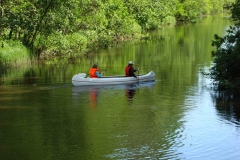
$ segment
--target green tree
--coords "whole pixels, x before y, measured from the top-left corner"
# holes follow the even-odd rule
[[[39,34],[47,36],[57,30],[62,31],[69,29],[70,24],[73,19],[70,8],[74,8],[75,6],[74,0],[65,1],[63,0],[30,0],[32,1],[27,0],[23,0],[13,1],[14,0],[7,1],[1,0],[1,7],[2,11],[1,26],[0,25],[1,30],[9,31],[9,35],[8,38],[10,39],[14,38],[11,36],[16,35],[14,37],[22,40],[26,46],[33,47],[34,43],[36,40]]]
[[[200,1],[190,0],[186,0],[182,1],[178,4],[177,9],[178,10],[176,14],[177,19],[181,21],[191,21],[196,20],[199,15],[201,15]]]
[[[235,25],[230,27],[227,31],[227,33],[224,37],[220,37],[217,35],[215,35],[215,39],[212,44],[216,47],[216,51],[212,53],[214,53],[215,57],[214,61],[214,65],[211,69],[210,76],[217,84],[219,90],[223,90],[228,92],[229,93],[240,93],[240,0],[237,0],[236,3],[231,4],[226,7],[231,10],[232,15],[232,19],[235,23]]]
[[[136,38],[140,39],[143,33],[146,33],[147,30],[152,30],[160,28],[166,25],[175,25],[177,21],[195,21],[202,14],[207,14],[222,11],[223,2],[233,0],[201,0],[197,1],[191,0],[108,0],[23,0],[0,0],[0,41],[11,40],[19,41],[28,48],[32,49],[36,55],[45,54],[49,54],[62,55],[71,52],[80,53],[85,52],[89,52],[94,49],[111,46],[111,45],[120,41],[131,40]]]

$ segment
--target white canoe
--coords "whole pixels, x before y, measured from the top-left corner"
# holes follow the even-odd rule
[[[100,78],[92,78],[86,77],[86,74],[84,73],[80,73],[73,76],[72,80],[72,84],[75,86],[84,86],[101,85],[117,84],[121,84],[136,83],[141,82],[154,81],[155,79],[155,73],[152,71],[149,72],[149,73],[142,75],[137,75],[138,79],[134,77],[118,76],[104,76]]]

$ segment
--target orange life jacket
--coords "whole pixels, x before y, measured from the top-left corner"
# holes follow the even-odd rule
[[[125,69],[125,73],[128,78],[129,76],[129,70],[131,67],[132,66],[127,66]]]
[[[90,76],[90,78],[98,78],[98,76],[94,73],[99,70],[97,69],[99,68],[91,68],[89,72]]]

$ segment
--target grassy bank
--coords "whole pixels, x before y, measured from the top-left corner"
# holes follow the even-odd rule
[[[7,67],[12,67],[16,66],[23,65],[23,66],[29,63],[30,63],[31,59],[30,52],[20,41],[7,40],[3,41],[2,39],[0,49],[0,67],[3,66],[6,68]]]

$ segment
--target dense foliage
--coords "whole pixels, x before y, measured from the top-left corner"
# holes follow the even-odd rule
[[[195,21],[200,15],[213,13],[222,12],[224,3],[233,0],[160,0],[85,0],[0,0],[0,38],[3,49],[5,44],[9,40],[19,41],[28,48],[32,49],[39,55],[43,53],[68,54],[73,52],[84,53],[100,47],[108,47],[117,42],[142,37],[145,30],[156,29],[165,25],[174,25],[179,21]]]
[[[217,35],[215,35],[215,39],[212,44],[216,47],[216,51],[214,53],[215,56],[214,65],[211,69],[211,71],[210,75],[213,80],[216,81],[219,89],[227,91],[229,93],[240,93],[240,0],[237,0],[236,3],[226,6],[231,10],[232,14],[232,19],[235,23],[234,22],[235,25],[230,27],[227,31],[227,34],[223,37],[221,37]]]

